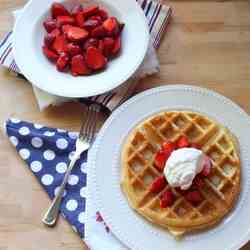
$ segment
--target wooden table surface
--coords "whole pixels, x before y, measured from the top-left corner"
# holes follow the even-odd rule
[[[250,2],[244,1],[174,1],[168,2],[174,9],[173,20],[158,52],[161,65],[161,73],[141,81],[137,91],[166,84],[194,84],[215,90],[230,98],[250,113],[250,13]],[[61,250],[76,250],[85,249],[82,242],[65,221],[61,218],[58,225],[55,229],[47,229],[41,222],[41,218],[49,203],[49,199],[30,172],[25,168],[25,164],[20,160],[15,151],[8,141],[2,130],[0,130],[0,250],[42,250],[46,249]],[[78,130],[83,109],[79,104],[70,103],[58,108],[51,108],[44,112],[39,111],[30,85],[23,80],[16,78],[5,70],[0,69],[0,123],[10,116],[73,130]],[[13,23],[11,12],[24,4],[25,0],[0,0],[0,36],[10,29]],[[242,249],[250,249],[250,243]]]

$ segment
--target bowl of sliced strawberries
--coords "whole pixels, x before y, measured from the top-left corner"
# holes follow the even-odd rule
[[[67,97],[86,97],[104,93],[117,87],[126,81],[138,69],[144,58],[148,47],[149,39],[149,34],[146,19],[141,9],[138,5],[135,0],[127,0],[129,1],[118,0],[114,1],[110,0],[91,1],[87,0],[73,0],[57,1],[47,0],[43,1],[31,0],[24,8],[22,15],[18,19],[14,28],[14,56],[17,64],[26,78],[39,88],[45,91],[55,95]]]

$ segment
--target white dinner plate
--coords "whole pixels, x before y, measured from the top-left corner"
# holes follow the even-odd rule
[[[135,0],[58,0],[56,2],[64,3],[67,8],[71,9],[79,2],[85,6],[97,4],[107,10],[110,15],[116,16],[118,20],[125,23],[125,27],[122,36],[122,50],[120,55],[109,62],[107,68],[102,72],[89,76],[84,76],[74,77],[69,73],[62,73],[57,71],[55,65],[50,62],[43,54],[42,50],[43,40],[45,33],[43,26],[43,22],[49,15],[49,11],[52,4],[55,0],[31,0],[25,6],[21,15],[17,20],[14,29],[14,56],[18,66],[27,79],[39,88],[49,93],[60,96],[69,97],[86,97],[101,94],[117,87],[126,81],[138,68],[145,57],[149,41],[149,34],[147,21],[145,15],[140,7]]]
[[[134,250],[151,250],[155,249],[160,250],[225,250],[238,249],[249,240],[250,232],[250,197],[249,193],[250,171],[249,161],[250,151],[250,142],[249,138],[250,128],[250,120],[248,115],[238,106],[228,99],[216,93],[206,89],[183,85],[172,85],[149,90],[138,95],[129,100],[113,113],[101,130],[90,154],[90,174],[88,177],[91,196],[96,198],[93,201],[100,211],[106,222],[110,227],[112,232],[125,244],[130,248]],[[129,133],[139,122],[152,115],[160,111],[173,110],[190,110],[202,113],[214,119],[228,127],[239,139],[241,153],[242,169],[242,187],[240,197],[233,211],[218,225],[205,231],[191,234],[186,236],[180,241],[176,241],[168,232],[161,228],[153,225],[140,216],[130,208],[125,197],[120,188],[121,163],[120,159],[120,155],[123,143],[126,137]]]

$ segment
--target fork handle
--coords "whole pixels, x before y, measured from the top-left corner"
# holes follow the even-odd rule
[[[58,192],[54,198],[48,210],[45,214],[42,220],[45,225],[52,227],[56,224],[60,208],[62,198],[64,193],[65,187],[67,183],[72,170],[74,166],[80,155],[80,153],[76,152],[73,157],[67,170],[64,177],[62,184],[61,184]]]

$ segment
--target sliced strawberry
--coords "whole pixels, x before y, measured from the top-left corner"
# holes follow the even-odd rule
[[[168,141],[166,142],[164,142],[162,146],[162,149],[166,152],[171,154],[176,148],[176,147],[175,143]]]
[[[68,65],[69,63],[69,56],[65,53],[61,53],[56,63],[57,70],[60,71],[64,71]]]
[[[163,176],[159,176],[161,177],[156,178],[152,183],[150,187],[150,191],[154,193],[158,193],[164,189],[166,187],[167,183],[166,178]]]
[[[107,35],[106,31],[102,25],[99,26],[92,30],[91,35],[92,37],[97,38],[102,38],[106,36]]]
[[[69,55],[73,57],[73,56],[78,55],[82,53],[82,51],[79,45],[76,45],[72,43],[70,43],[67,45],[67,49],[66,50]]]
[[[99,9],[98,13],[99,17],[100,15],[102,19],[104,22],[108,17],[108,16],[107,12],[103,9]]]
[[[83,12],[84,17],[88,18],[89,17],[94,15],[98,13],[99,9],[99,7],[94,5],[95,6],[91,6],[84,9]]]
[[[198,175],[197,175],[193,181],[193,185],[191,185],[195,188],[200,189],[204,188],[205,184],[204,180]]]
[[[182,148],[189,147],[189,145],[190,145],[187,137],[185,136],[181,136],[177,142],[177,148]]]
[[[112,52],[113,55],[115,56],[120,52],[121,48],[121,38],[119,37],[118,36],[115,40],[115,42]]]
[[[54,41],[56,37],[55,35],[51,34],[47,34],[44,38],[44,45],[49,48],[50,48]]]
[[[87,66],[83,56],[81,55],[77,55],[73,57],[71,61],[71,72],[73,76],[85,75],[89,75],[91,72],[91,71]]]
[[[71,25],[75,23],[75,19],[73,17],[69,16],[58,16],[57,19],[58,26],[60,27],[64,25],[69,24]]]
[[[99,40],[98,48],[101,52],[102,54],[104,51],[104,45],[103,40]]]
[[[193,205],[197,205],[202,202],[203,199],[201,193],[199,191],[195,190],[196,191],[189,191],[185,196],[186,200],[187,200],[193,204]]]
[[[182,195],[185,195],[188,191],[187,190],[183,190],[179,187],[178,187],[174,189],[176,190],[176,191]]]
[[[65,34],[71,29],[72,25],[63,25],[62,28],[62,32]]]
[[[192,148],[199,149],[200,151],[201,147],[199,144],[195,143],[191,143],[190,146]]]
[[[209,157],[205,157],[203,164],[203,169],[201,173],[201,175],[205,176],[206,177],[210,175],[212,167],[212,163],[210,158]]]
[[[94,15],[96,16],[92,16],[87,20],[93,20],[97,21],[100,26],[103,22],[102,18],[98,15]]]
[[[52,32],[53,30],[57,28],[57,24],[56,20],[47,20],[43,22],[43,25],[45,29],[48,33]]]
[[[60,35],[61,35],[61,31],[57,28],[55,29],[49,34],[56,37]]]
[[[57,18],[59,16],[70,16],[70,13],[69,12],[62,4],[58,3],[54,3],[52,4],[51,13],[53,18]]]
[[[73,26],[68,27],[68,25],[66,29],[63,25],[64,29],[64,31],[67,37],[70,41],[77,42],[81,41],[86,39],[89,35],[88,31],[87,31],[84,29]]]
[[[119,30],[118,23],[117,19],[115,17],[111,17],[109,18],[103,22],[103,26],[105,30],[106,30],[109,35],[111,35],[118,31]]]
[[[84,28],[89,31],[91,31],[99,25],[99,22],[96,20],[88,20],[84,22],[83,27]]]
[[[155,164],[158,170],[162,172],[163,171],[167,160],[169,156],[170,155],[166,154],[166,152],[162,150],[161,150],[159,151],[158,151],[155,157]]]
[[[166,191],[161,195],[160,200],[160,204],[161,208],[164,208],[172,206],[174,203],[174,197],[173,193],[169,190]]]
[[[85,49],[83,50],[87,50],[89,47],[93,46],[91,47],[95,47],[98,48],[99,42],[97,39],[93,38],[89,38],[84,44],[83,48]]]
[[[52,45],[53,50],[54,50],[59,54],[63,52],[66,52],[66,48],[68,43],[64,35],[60,35],[56,37]]]
[[[98,70],[102,69],[106,66],[107,62],[107,61],[106,57],[104,57],[100,50],[94,47],[90,47],[87,49],[86,58],[86,62],[89,67],[94,70]]]
[[[103,45],[104,49],[103,50],[103,54],[107,57],[113,56],[112,55],[112,51],[114,47],[115,43],[114,39],[109,37],[107,37],[103,39]]]
[[[43,49],[42,47],[44,55],[50,60],[53,61],[57,61],[59,57],[58,54],[55,53],[55,52],[44,46],[43,45]]]
[[[72,10],[71,9],[71,13],[75,18],[76,16],[76,15],[83,11],[83,6],[81,4],[77,4],[79,5],[74,6]]]
[[[83,17],[83,12],[79,12],[75,15],[75,19],[77,24],[80,28],[84,28],[83,27],[85,20],[84,15]]]

